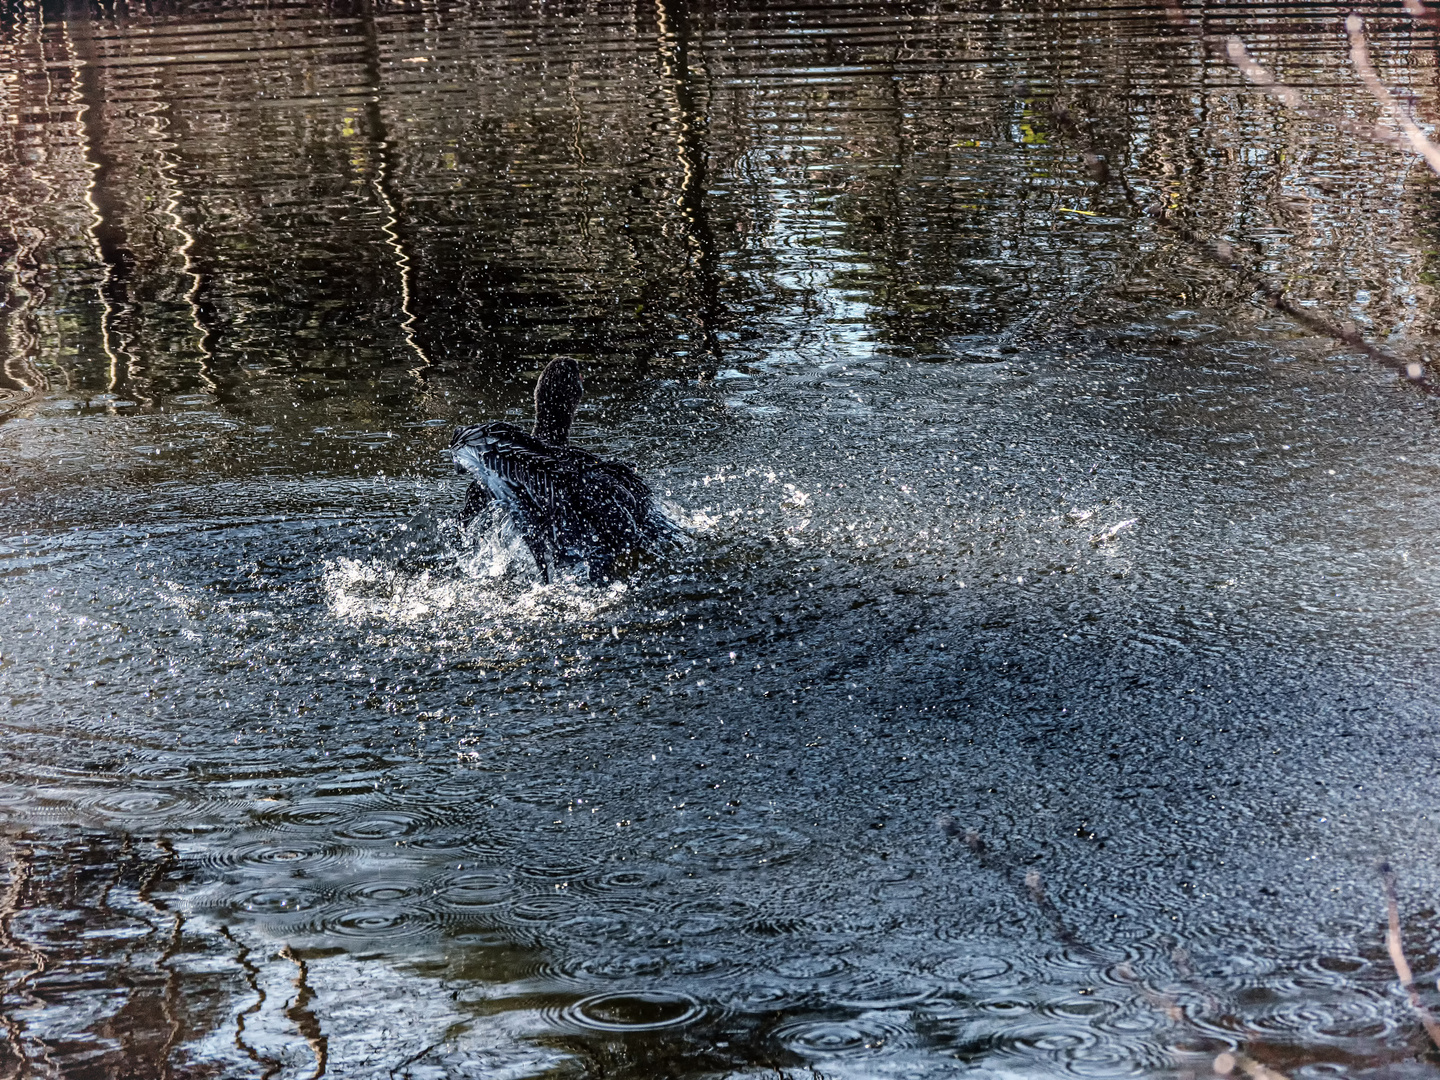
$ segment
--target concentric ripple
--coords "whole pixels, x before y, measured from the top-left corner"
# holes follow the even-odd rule
[[[603,865],[603,860],[597,858],[587,859],[573,859],[562,862],[548,863],[529,863],[516,866],[515,872],[518,877],[547,882],[567,882],[578,881],[596,873],[599,866]]]
[[[874,1012],[848,1019],[823,1018],[791,1021],[773,1028],[771,1035],[784,1048],[805,1058],[870,1054],[897,1048],[914,1040],[914,1033],[907,1014],[895,1012]]]
[[[1307,1043],[1339,1044],[1354,1040],[1369,1043],[1385,1040],[1396,1028],[1398,1019],[1384,994],[1360,985],[1351,985],[1342,990],[1324,990],[1299,988],[1287,982],[1264,990],[1253,989],[1242,995],[1242,1006],[1235,1015],[1207,1028],[1217,1035],[1269,1041],[1301,1040]]]
[[[296,916],[304,914],[322,906],[327,900],[321,891],[301,886],[286,885],[282,886],[270,886],[243,891],[224,898],[221,905],[233,911],[265,916]]]
[[[361,843],[391,842],[420,832],[433,820],[431,816],[418,811],[392,808],[363,811],[347,818],[335,826],[334,835],[340,838]]]
[[[718,830],[699,828],[672,831],[657,838],[667,843],[668,850],[661,850],[662,857],[673,864],[711,870],[733,870],[750,869],[786,863],[804,853],[810,845],[810,839],[803,834],[783,827],[757,825]]]
[[[641,1032],[677,1028],[694,1022],[706,1014],[705,1007],[694,998],[682,993],[666,991],[632,991],[596,994],[582,999],[563,1009],[562,1017],[577,1027],[606,1032]]]
[[[664,953],[625,948],[620,950],[587,950],[582,954],[556,957],[543,963],[540,969],[548,978],[560,982],[583,986],[592,986],[600,980],[622,981],[631,983],[660,976],[671,970]]]
[[[345,820],[348,812],[346,807],[336,804],[334,799],[315,799],[302,801],[257,815],[257,823],[278,827],[292,827],[304,829],[330,829]]]
[[[159,823],[168,821],[187,812],[189,800],[179,794],[161,789],[140,788],[136,787],[102,791],[82,801],[80,807],[92,814],[137,825],[152,821]]]
[[[254,869],[314,872],[343,865],[352,860],[355,853],[353,849],[321,839],[292,836],[293,837],[253,839],[208,851],[204,859],[205,864],[217,869]]]
[[[324,935],[347,939],[372,940],[389,940],[427,935],[437,931],[442,921],[427,907],[411,904],[363,904],[327,912],[319,921],[317,929]]]
[[[160,784],[175,783],[189,779],[194,773],[193,767],[177,762],[152,761],[132,763],[125,769],[124,777],[132,782],[139,783],[155,783]]]
[[[500,869],[483,868],[469,871],[458,871],[433,880],[431,884],[434,902],[438,908],[463,912],[505,904],[524,895],[515,883],[511,872]]]
[[[344,900],[380,904],[399,904],[429,895],[430,891],[423,883],[391,877],[366,880],[351,883],[344,888],[340,895]]]

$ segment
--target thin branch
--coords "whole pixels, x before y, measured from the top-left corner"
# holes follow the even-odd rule
[[[1403,5],[1407,13],[1414,19],[1431,27],[1440,27],[1440,17],[1422,4],[1420,0],[1403,0]]]
[[[1415,388],[1428,395],[1440,395],[1440,384],[1427,379],[1426,366],[1416,361],[1409,361],[1368,341],[1353,324],[1338,322],[1320,309],[1308,307],[1292,299],[1278,286],[1263,275],[1236,263],[1232,246],[1223,240],[1207,244],[1204,239],[1176,222],[1165,222],[1180,237],[1193,245],[1210,259],[1234,273],[1238,280],[1260,296],[1275,309],[1282,312],[1301,325],[1325,335],[1367,355],[1373,360],[1405,377]]]
[[[1080,953],[1096,965],[1109,963],[1098,949],[1081,939],[1065,922],[1059,910],[1046,893],[1039,873],[1032,870],[1023,875],[1023,891],[1036,905],[1050,923],[1057,937],[1068,947]],[[1021,885],[1011,867],[987,846],[975,830],[961,828],[952,815],[943,814],[935,821],[945,836],[961,839],[982,867],[996,874],[1020,891]],[[1133,987],[1150,1007],[1178,1025],[1193,1024],[1185,1010],[1175,998],[1152,987],[1126,962],[1111,968],[1113,974]],[[1266,1066],[1242,1052],[1222,1052],[1213,1061],[1215,1073],[1225,1075],[1237,1069],[1249,1080],[1290,1080],[1285,1074]],[[1185,980],[1208,999],[1212,997],[1208,990],[1191,977]]]
[[[1249,56],[1243,43],[1238,37],[1230,37],[1226,44],[1226,54],[1230,60],[1250,82],[1272,94],[1295,113],[1333,126],[1357,137],[1389,146],[1396,149],[1410,149],[1413,143],[1378,125],[1366,124],[1317,110],[1308,106],[1299,92],[1278,80],[1268,69],[1256,62]]]
[[[1403,110],[1378,77],[1370,60],[1368,46],[1363,31],[1364,21],[1358,14],[1351,14],[1346,20],[1346,28],[1351,44],[1351,59],[1363,83],[1389,115],[1397,122],[1414,150],[1423,156],[1433,172],[1440,176],[1440,149],[1416,125],[1407,112]]]
[[[1268,1067],[1245,1054],[1225,1052],[1215,1057],[1212,1068],[1217,1075],[1226,1076],[1238,1071],[1249,1080],[1288,1080],[1284,1074]]]
[[[1382,863],[1379,868],[1387,902],[1388,924],[1386,939],[1387,949],[1402,986],[1406,991],[1410,1005],[1424,1027],[1433,1045],[1440,1049],[1440,1025],[1421,1001],[1414,985],[1413,974],[1403,951],[1395,874],[1389,863]]]
[[[1440,174],[1440,148],[1428,139],[1380,81],[1371,62],[1361,17],[1352,14],[1345,22],[1351,43],[1351,59],[1362,81],[1384,109],[1401,127],[1405,138],[1377,125],[1368,125],[1315,112],[1307,106],[1299,93],[1274,77],[1268,70],[1251,59],[1239,37],[1229,37],[1226,50],[1230,60],[1248,80],[1271,93],[1296,113],[1328,123],[1368,141],[1419,153],[1435,173]],[[1272,305],[1298,322],[1366,353],[1373,359],[1405,376],[1416,387],[1429,394],[1440,394],[1440,387],[1428,379],[1425,365],[1403,359],[1367,341],[1353,325],[1339,323],[1317,311],[1308,309],[1285,296],[1283,291],[1259,275],[1240,270],[1241,276]],[[1221,241],[1209,253],[1213,259],[1234,269],[1228,244]],[[1434,22],[1434,17],[1416,0],[1404,0],[1410,15]],[[1184,22],[1183,15],[1171,3],[1171,19]],[[1210,40],[1201,32],[1202,40]]]

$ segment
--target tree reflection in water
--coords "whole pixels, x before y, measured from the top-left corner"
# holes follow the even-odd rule
[[[1433,656],[1440,655],[1431,404],[1370,360],[1429,382],[1436,277],[1431,175],[1390,128],[1332,6],[725,2],[35,4],[0,4],[0,659],[4,835],[0,1076],[314,1076],[1205,1075],[1217,1059],[1249,1075],[1434,1071],[1387,959],[1375,859],[1390,857],[1417,891],[1435,888]],[[693,554],[609,589],[537,584],[498,539],[459,549],[443,448],[454,424],[523,415],[536,372],[557,354],[579,357],[591,389],[578,440],[645,466],[698,536]],[[1376,75],[1407,116],[1435,115],[1433,17],[1361,5]],[[1423,909],[1402,928],[1423,987],[1435,922]],[[938,811],[991,846],[972,858],[935,831]]]

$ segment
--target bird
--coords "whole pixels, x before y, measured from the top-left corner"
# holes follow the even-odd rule
[[[457,473],[473,476],[459,520],[465,528],[492,502],[531,552],[543,582],[549,584],[561,569],[581,569],[592,583],[612,580],[617,560],[629,554],[660,554],[682,542],[681,528],[666,514],[649,485],[626,463],[605,460],[569,444],[569,435],[584,389],[579,367],[572,357],[558,357],[546,365],[535,387],[535,422],[530,433],[503,421],[456,428],[449,447]]]

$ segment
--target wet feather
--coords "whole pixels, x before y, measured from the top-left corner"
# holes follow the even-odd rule
[[[466,524],[493,502],[529,548],[545,581],[557,568],[584,567],[592,581],[609,578],[616,560],[627,553],[658,553],[684,540],[682,531],[664,512],[647,483],[628,464],[604,460],[568,444],[568,429],[579,400],[580,381],[572,360],[554,361],[542,376],[537,392],[537,431],[545,420],[550,441],[501,421],[456,429],[450,447],[457,470],[474,477],[461,517]]]

